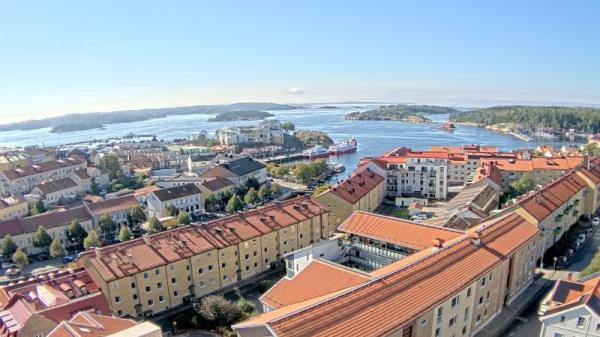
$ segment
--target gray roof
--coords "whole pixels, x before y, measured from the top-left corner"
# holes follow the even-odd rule
[[[220,165],[239,176],[242,176],[254,172],[267,167],[265,165],[249,157],[246,157],[235,160]]]
[[[200,189],[194,184],[188,184],[184,185],[178,186],[157,190],[153,192],[157,197],[161,201],[167,201],[180,198],[189,196],[199,194],[201,193]]]
[[[50,181],[44,182],[41,184],[34,186],[38,189],[44,194],[48,194],[56,192],[77,186],[77,185],[72,179],[67,177],[67,178],[58,179]]]

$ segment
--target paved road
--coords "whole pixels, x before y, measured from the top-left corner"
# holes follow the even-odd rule
[[[57,259],[52,259],[40,262],[32,263],[26,266],[22,269],[22,273],[26,278],[30,275],[34,275],[59,269],[62,265],[62,258],[55,258]],[[13,280],[18,280],[19,277],[10,278],[4,275],[4,270],[0,270],[0,284],[8,283]]]

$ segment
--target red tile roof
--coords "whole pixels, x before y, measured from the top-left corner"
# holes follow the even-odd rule
[[[85,162],[79,158],[71,157],[70,158],[58,160],[44,162],[29,166],[20,168],[5,170],[1,172],[9,179],[15,179],[25,177],[66,167],[74,166],[79,165]]]
[[[378,185],[384,181],[384,178],[367,168],[361,172],[352,174],[349,178],[331,188],[329,191],[344,200],[352,204],[354,204],[360,200]]]
[[[91,214],[96,216],[106,214],[110,214],[116,212],[128,211],[132,206],[139,205],[138,200],[132,195],[126,195],[126,196],[109,199],[93,203],[89,203],[85,204]]]
[[[456,230],[422,224],[400,219],[361,211],[357,211],[350,216],[346,221],[339,226],[338,230],[344,232],[379,240],[390,243],[417,250],[425,249],[432,246],[432,240],[439,239],[445,242],[460,237],[464,232]]]
[[[63,321],[53,330],[49,333],[47,337],[102,337],[111,335],[123,331],[136,325],[134,321],[127,319],[105,316],[87,312],[78,312],[68,321]]]

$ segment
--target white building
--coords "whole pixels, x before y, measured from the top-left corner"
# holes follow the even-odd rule
[[[243,126],[223,128],[216,131],[216,135],[222,145],[234,145],[246,143],[254,143],[271,144],[284,145],[284,133],[286,132],[281,129],[281,122],[274,120],[266,120],[258,123],[254,126]]]
[[[201,199],[201,190],[194,184],[188,184],[186,185],[178,186],[157,190],[150,193],[147,199],[149,215],[159,218],[170,216],[169,212],[169,208],[175,209],[176,213],[184,211],[191,215],[198,215],[202,212]]]

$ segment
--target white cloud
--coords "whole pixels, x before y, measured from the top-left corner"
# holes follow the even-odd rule
[[[287,90],[287,92],[288,94],[293,95],[302,95],[306,92],[302,89],[297,87],[292,87]]]

